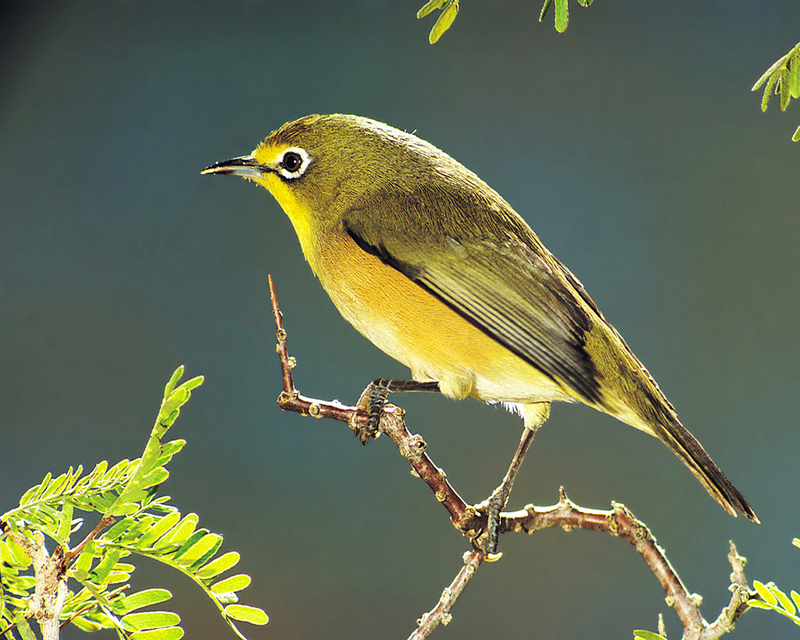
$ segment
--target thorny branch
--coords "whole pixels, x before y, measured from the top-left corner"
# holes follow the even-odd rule
[[[578,528],[602,532],[625,539],[642,557],[666,593],[666,603],[674,609],[683,627],[683,640],[715,640],[733,629],[735,621],[748,609],[748,601],[759,596],[747,586],[743,569],[746,559],[739,555],[732,541],[728,557],[732,568],[730,589],[731,600],[714,622],[708,623],[700,613],[701,597],[688,591],[646,525],[634,517],[631,511],[622,504],[612,503],[612,509],[606,511],[583,508],[573,503],[561,487],[557,504],[547,507],[527,506],[521,511],[501,513],[499,533],[522,532],[530,534],[551,527],[560,527],[566,531]],[[409,433],[403,418],[404,409],[388,404],[380,420],[379,433],[391,438],[402,455],[410,461],[414,475],[424,480],[449,514],[453,524],[473,545],[473,550],[465,554],[463,566],[453,581],[443,592],[436,606],[418,620],[418,627],[407,640],[423,640],[440,624],[448,624],[452,606],[486,557],[479,540],[486,530],[487,514],[465,502],[447,480],[444,471],[435,465],[425,451],[426,444],[420,435]],[[301,395],[294,386],[293,373],[296,361],[288,355],[287,338],[271,275],[269,283],[278,343],[276,349],[280,359],[283,378],[283,389],[277,400],[280,409],[319,419],[327,418],[345,422],[354,432],[368,420],[368,414],[359,406],[348,406],[335,401],[323,401]],[[659,631],[663,632],[663,620],[659,619]]]

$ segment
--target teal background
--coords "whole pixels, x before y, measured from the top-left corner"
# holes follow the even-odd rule
[[[748,560],[747,576],[800,589],[798,486],[799,299],[800,145],[790,143],[799,109],[759,111],[760,96],[748,90],[764,70],[800,39],[800,6],[795,2],[598,2],[587,11],[575,6],[565,35],[537,22],[539,5],[517,0],[463,0],[461,15],[435,48],[426,43],[433,18],[417,22],[415,2],[75,2],[6,5],[0,17],[0,448],[0,513],[48,472],[140,455],[169,374],[180,364],[207,378],[179,419],[173,434],[188,440],[162,490],[243,555],[240,568],[254,577],[242,600],[268,610],[270,625],[243,629],[250,638],[405,638],[457,571],[467,545],[386,438],[363,449],[344,426],[280,413],[274,402],[281,385],[265,274],[273,274],[285,315],[299,388],[306,394],[352,402],[371,378],[406,375],[403,368],[378,351],[341,319],[305,264],[289,222],[266,192],[242,181],[199,176],[203,166],[248,152],[275,127],[308,113],[341,111],[369,116],[417,133],[465,163],[504,195],[579,278],[666,391],[684,421],[757,510],[762,526],[727,516],[662,444],[583,406],[556,406],[523,468],[509,506],[554,503],[559,484],[580,504],[600,508],[622,501],[649,524],[690,590],[704,594],[704,616],[713,620],[728,597],[727,540],[734,539]],[[501,539],[504,560],[481,570],[435,638],[627,638],[636,627],[654,629],[662,611],[672,638],[680,627],[649,570],[625,542],[587,532],[552,531]],[[519,437],[521,421],[499,409],[415,395],[397,399],[457,489],[468,501],[480,501],[498,484]],[[169,584],[189,639],[233,637],[194,584],[144,560],[134,576],[135,588]],[[734,637],[783,637],[793,626],[778,616],[754,610],[739,622]]]

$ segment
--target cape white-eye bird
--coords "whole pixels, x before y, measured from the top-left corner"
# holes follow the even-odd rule
[[[739,512],[756,523],[758,519],[752,508],[677,417],[675,410],[646,370],[574,276],[541,242],[522,217],[479,177],[438,148],[417,137],[371,119],[337,114],[308,116],[282,126],[267,137],[250,155],[213,164],[202,173],[237,175],[260,184],[274,196],[293,224],[305,258],[343,317],[382,350],[409,368],[414,382],[376,381],[379,411],[388,391],[437,389],[450,398],[471,397],[484,402],[500,402],[520,410],[526,429],[515,460],[517,468],[537,428],[546,420],[552,401],[580,402],[660,439],[678,456],[712,496],[732,516]],[[509,494],[514,468],[495,494],[494,523]]]

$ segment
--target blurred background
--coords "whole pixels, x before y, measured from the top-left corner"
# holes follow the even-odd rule
[[[281,414],[275,403],[280,381],[266,275],[273,274],[298,366],[295,381],[304,394],[353,402],[370,379],[407,373],[343,321],[309,271],[288,221],[267,192],[239,180],[201,177],[208,163],[247,153],[274,128],[308,113],[355,112],[419,134],[473,169],[506,198],[578,277],[665,390],[681,417],[756,509],[763,526],[728,517],[661,443],[582,406],[558,405],[533,445],[509,505],[555,503],[559,484],[580,504],[601,509],[620,500],[646,521],[690,590],[701,593],[708,620],[728,601],[728,539],[748,558],[748,579],[774,580],[786,590],[800,586],[798,488],[798,368],[800,145],[789,142],[800,115],[795,104],[783,115],[774,101],[765,115],[750,88],[763,71],[800,40],[800,6],[792,2],[598,2],[586,11],[574,5],[567,33],[536,22],[540,5],[518,0],[463,0],[461,14],[436,47],[426,41],[434,19],[415,20],[420,1],[186,2],[76,1],[5,4],[0,20],[0,425],[0,513],[49,471],[140,456],[168,377],[179,363],[205,378],[171,433],[188,441],[162,491],[242,554],[240,568],[254,578],[241,600],[267,609],[270,625],[242,628],[249,638],[405,638],[459,569],[466,544],[387,438],[362,448],[343,425]],[[659,611],[676,638],[680,627],[648,568],[625,542],[594,533],[553,531],[501,539],[503,561],[483,567],[435,638],[536,637],[630,637],[634,628],[655,629]],[[519,437],[522,422],[500,409],[424,395],[394,398],[408,410],[408,426],[425,437],[430,454],[468,502],[480,501],[499,483]],[[190,638],[234,637],[195,584],[142,560],[133,587],[168,585]],[[792,624],[768,612],[752,611],[737,624],[736,637],[781,637]]]

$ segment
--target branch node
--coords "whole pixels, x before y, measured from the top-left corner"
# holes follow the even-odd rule
[[[442,594],[440,598],[440,602],[444,604],[447,609],[452,605],[452,599],[453,595],[450,587],[445,587],[442,592]]]
[[[642,525],[637,522],[632,527],[632,534],[635,541],[649,540],[651,536],[649,531],[646,527]]]
[[[418,434],[413,434],[399,451],[407,459],[419,457],[425,452],[427,445],[422,437]]]
[[[287,368],[291,370],[297,367],[297,359],[293,356],[289,356],[286,363]]]
[[[615,511],[611,511],[606,515],[606,519],[608,531],[610,535],[617,537],[620,535],[619,529],[619,525],[617,521]],[[614,503],[612,503],[612,507],[615,507]]]
[[[438,502],[442,503],[446,501],[448,497],[448,495],[446,491],[440,490],[435,493],[435,497]]]
[[[295,400],[299,397],[299,393],[296,391],[282,391],[279,395],[277,399],[277,403],[282,409],[288,404]]]
[[[320,404],[316,402],[312,402],[308,408],[308,414],[313,417],[318,419],[322,418],[321,412],[321,408]]]
[[[288,336],[286,331],[282,328],[281,328],[276,331],[276,337],[278,341],[278,343],[281,343],[286,342]],[[280,344],[276,346],[276,350],[280,348]]]

